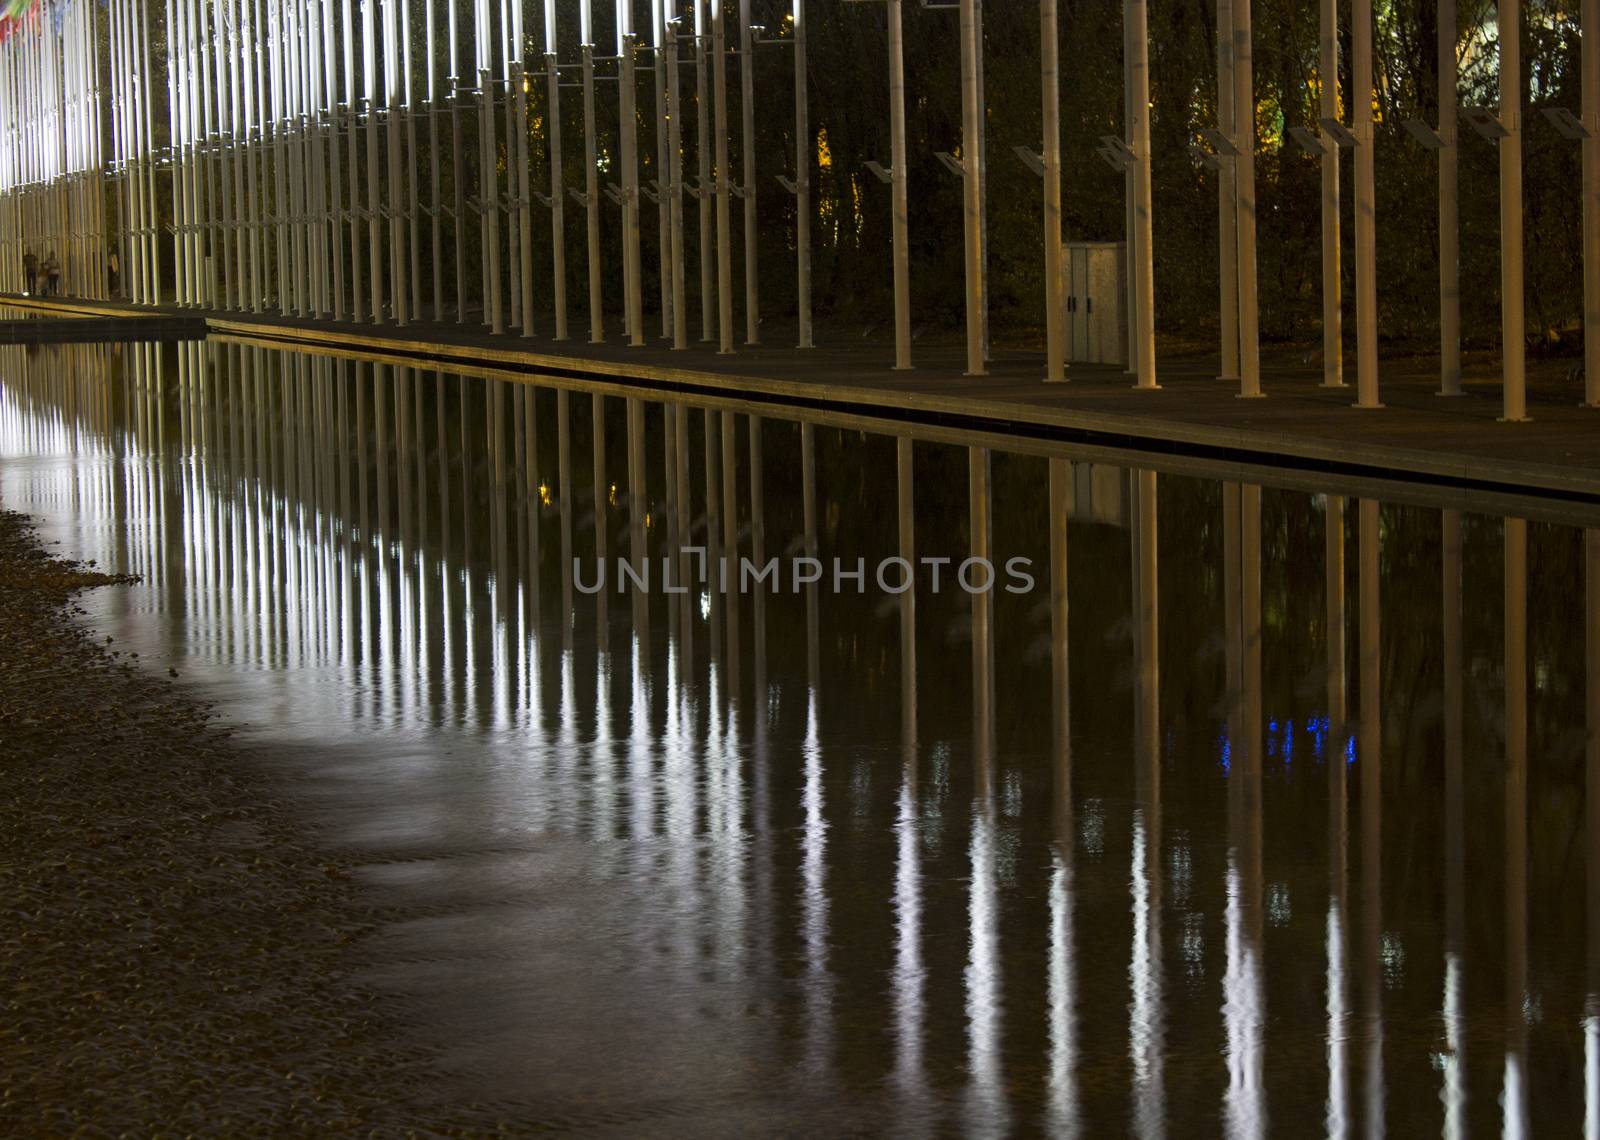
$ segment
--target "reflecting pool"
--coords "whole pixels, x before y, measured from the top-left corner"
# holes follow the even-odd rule
[[[143,577],[137,588],[84,595],[92,624],[202,691],[275,761],[314,827],[359,864],[364,889],[394,916],[362,950],[366,982],[392,994],[447,1066],[446,1094],[524,1106],[528,1118],[583,1129],[728,1136],[760,1131],[1011,1134],[1575,1134],[1600,1122],[1600,708],[1600,529],[1600,511],[1579,503],[1500,500],[1442,488],[1241,467],[727,401],[695,402],[554,378],[487,377],[217,341],[0,348],[0,503],[36,515],[67,553]]]

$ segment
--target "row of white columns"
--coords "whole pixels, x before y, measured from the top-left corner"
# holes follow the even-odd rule
[[[686,300],[679,282],[687,245],[682,216],[684,194],[700,200],[703,336],[733,351],[732,196],[743,200],[745,342],[759,343],[754,51],[758,42],[787,43],[795,51],[796,175],[780,178],[798,200],[799,345],[810,348],[810,162],[803,0],[791,0],[787,35],[758,40],[746,0],[739,9],[738,50],[729,53],[722,4],[696,0],[680,15],[664,0],[651,0],[648,44],[635,32],[632,0],[615,0],[615,55],[597,56],[592,0],[579,5],[584,170],[582,191],[566,185],[562,163],[560,34],[554,0],[544,2],[544,55],[529,67],[521,3],[442,0],[423,0],[421,83],[414,71],[412,0],[166,0],[170,149],[164,152],[151,134],[146,0],[112,0],[111,52],[120,65],[113,95],[113,166],[123,185],[118,202],[134,300],[156,301],[155,172],[170,157],[176,299],[181,304],[383,323],[449,319],[444,300],[452,255],[457,322],[475,301],[492,333],[513,326],[532,336],[536,303],[531,210],[536,199],[550,210],[552,261],[548,299],[558,340],[567,337],[565,208],[568,195],[585,209],[591,341],[605,340],[600,232],[603,193],[617,204],[622,237],[623,331],[632,345],[645,344],[639,197],[655,200],[661,255],[659,296],[663,335],[687,348]],[[657,178],[641,185],[636,72],[643,53],[653,74]],[[698,184],[684,180],[682,40],[692,43]],[[539,125],[549,170],[549,194],[535,193],[528,95],[537,76],[545,78],[546,111]],[[726,64],[729,54],[740,57],[742,182],[730,166]],[[601,154],[596,85],[617,84],[617,153]],[[475,217],[483,275],[473,291],[464,278],[470,215]],[[419,117],[424,120],[428,157],[419,155]],[[444,170],[455,184],[454,201],[443,198]],[[476,154],[466,141],[476,112]]]
[[[27,286],[23,257],[32,255],[39,267],[38,288],[45,288],[45,266],[52,257],[59,266],[61,287],[83,297],[105,297],[107,286],[107,238],[103,213],[104,174],[99,63],[96,52],[98,16],[95,5],[81,1],[53,9],[35,8],[23,27],[0,43],[0,283],[10,291],[23,292]]]
[[[1340,149],[1353,149],[1357,408],[1380,408],[1377,305],[1374,81],[1372,0],[1353,0],[1351,113],[1348,127],[1340,121],[1337,0],[1319,0],[1319,133],[1302,139],[1321,164],[1323,387],[1344,386],[1340,220]],[[1233,142],[1232,148],[1218,147],[1222,378],[1239,380],[1241,396],[1261,396],[1257,359],[1253,156],[1256,143],[1249,61],[1249,0],[1218,0],[1218,133]],[[1498,144],[1499,162],[1502,334],[1502,421],[1526,422],[1524,255],[1522,184],[1522,81],[1519,4],[1511,0],[1498,5],[1499,108],[1474,108],[1473,128]],[[1461,395],[1458,181],[1457,16],[1448,3],[1438,13],[1439,123],[1437,129],[1416,121],[1405,125],[1439,157],[1440,396]],[[1581,136],[1585,371],[1585,406],[1600,407],[1600,34],[1583,35],[1581,63],[1582,113],[1573,132]],[[1600,33],[1600,0],[1583,0],[1581,28]],[[1232,25],[1231,53],[1223,29]]]
[[[544,57],[529,69],[521,3],[469,0],[165,0],[170,148],[158,148],[149,110],[151,0],[110,0],[111,146],[125,293],[138,302],[159,300],[157,168],[169,174],[178,303],[367,321],[445,320],[446,266],[454,259],[455,321],[464,322],[474,299],[489,331],[533,334],[536,297],[531,210],[536,196],[550,211],[552,262],[548,298],[557,339],[567,337],[565,195],[584,206],[591,342],[604,341],[601,193],[616,203],[622,241],[623,331],[630,344],[644,345],[640,195],[656,201],[661,335],[687,348],[685,193],[698,200],[703,339],[734,352],[733,197],[742,200],[744,343],[760,343],[758,219],[754,135],[755,49],[766,41],[739,0],[736,50],[730,51],[725,0],[651,0],[647,43],[634,31],[634,0],[614,0],[615,56],[596,56],[593,0],[578,5],[585,186],[567,187],[562,167],[559,31],[554,0],[544,0]],[[91,291],[104,286],[100,214],[86,179],[101,177],[96,17],[86,5],[68,5],[61,34],[35,29],[4,46],[7,124],[6,274],[19,275],[22,232],[61,234]],[[1217,0],[1217,130],[1221,376],[1238,380],[1242,396],[1260,396],[1251,0]],[[1370,99],[1354,98],[1348,127],[1339,121],[1337,0],[1320,0],[1320,133],[1302,136],[1322,164],[1323,385],[1343,386],[1339,148],[1354,149],[1357,407],[1379,408],[1374,130]],[[1127,225],[1128,367],[1140,389],[1156,389],[1148,0],[1124,0],[1124,137],[1112,152],[1124,170]],[[1520,37],[1517,5],[1500,9],[1500,108],[1474,124],[1498,137],[1501,173],[1504,419],[1524,420]],[[983,375],[989,359],[982,0],[957,0],[961,82],[961,174],[968,375]],[[1046,380],[1065,380],[1057,0],[1040,0]],[[1455,15],[1440,13],[1440,213],[1441,395],[1460,392],[1459,243],[1456,194]],[[1600,405],[1600,50],[1591,36],[1583,48],[1584,282],[1588,404]],[[901,0],[887,0],[891,146],[890,181],[897,369],[912,367]],[[795,53],[795,178],[779,177],[796,198],[799,346],[811,346],[809,125],[803,0],[792,0],[783,37]],[[641,185],[637,69],[643,52],[653,73],[656,177]],[[1373,90],[1372,0],[1352,0],[1352,89]],[[548,196],[533,191],[529,90],[535,74],[547,80],[542,135],[550,175]],[[697,185],[684,179],[682,38],[693,42]],[[596,85],[617,83],[617,154],[600,154]],[[731,163],[727,62],[739,56],[741,153],[738,178]],[[464,278],[470,215],[475,215],[482,273],[475,295]],[[412,7],[423,5],[422,83],[414,73]],[[1600,0],[1583,0],[1584,26],[1600,27]],[[426,188],[420,170],[418,117],[426,120]],[[466,154],[467,115],[476,112],[476,155]],[[448,162],[455,194],[444,201],[442,164]]]

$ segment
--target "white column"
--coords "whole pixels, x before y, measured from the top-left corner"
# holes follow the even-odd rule
[[[1521,120],[1520,6],[1519,0],[1499,0],[1498,15],[1500,54],[1500,120],[1507,133],[1499,141],[1499,173],[1500,178],[1503,408],[1502,419],[1508,422],[1526,422],[1525,389],[1525,350]]]
[[[591,0],[580,0],[582,65],[583,69],[584,160],[586,189],[583,198],[586,209],[587,250],[591,343],[603,343],[603,299],[600,259],[599,214],[599,191],[595,132],[594,63],[592,31]]]
[[[515,111],[516,143],[514,150],[516,174],[512,187],[516,197],[519,272],[521,284],[521,335],[526,338],[534,335],[534,320],[531,206],[532,201],[527,103],[527,78],[523,59],[524,51],[521,0],[512,0],[512,52],[509,76]]]
[[[1066,381],[1065,364],[1063,296],[1063,259],[1061,205],[1061,178],[1057,6],[1056,0],[1040,0],[1041,28],[1041,70],[1043,149],[1043,199],[1045,266],[1046,381]]]
[[[682,119],[681,83],[676,23],[668,20],[664,28],[664,54],[660,56],[658,65],[666,68],[667,165],[662,185],[662,201],[668,204],[668,223],[672,329],[673,349],[688,348],[682,193],[683,189]]]
[[[1335,139],[1324,129],[1320,135],[1323,151],[1320,158],[1321,192],[1323,369],[1322,387],[1344,387],[1342,360],[1342,307],[1340,181],[1340,153]],[[1339,115],[1339,51],[1337,0],[1320,0],[1319,73],[1319,118],[1336,120]]]
[[[1352,132],[1355,137],[1355,269],[1357,336],[1357,408],[1380,408],[1377,345],[1374,126],[1372,111],[1373,79],[1372,45],[1373,27],[1372,0],[1353,0],[1352,27],[1353,67],[1350,99]]]
[[[1234,0],[1234,53],[1236,145],[1240,153],[1236,160],[1238,263],[1238,305],[1240,397],[1262,397],[1259,368],[1259,337],[1256,238],[1257,209],[1256,204],[1255,155],[1257,140],[1253,78],[1253,53],[1251,15],[1251,0]],[[1153,290],[1145,295],[1145,303],[1153,303]],[[1144,260],[1150,260],[1146,249]]]
[[[672,289],[672,245],[669,192],[671,162],[668,155],[667,70],[672,66],[665,55],[665,0],[650,0],[651,24],[652,72],[656,144],[655,167],[658,190],[656,197],[658,234],[658,267],[661,331],[662,338],[672,337],[675,300]]]
[[[1441,367],[1439,395],[1451,396],[1461,394],[1460,300],[1459,275],[1457,63],[1457,14],[1455,3],[1441,3],[1438,7],[1437,49],[1439,137],[1442,144],[1439,151],[1439,278]]]
[[[708,115],[708,88],[706,31],[704,25],[706,0],[691,0],[693,12],[696,122],[696,164],[698,187],[696,197],[698,208],[698,252],[702,327],[701,340],[707,343],[715,339],[713,306],[716,287],[711,254],[713,247],[712,227],[711,124]]]
[[[1582,0],[1581,82],[1582,90],[1582,121],[1588,132],[1582,143],[1582,188],[1585,382],[1585,406],[1600,407],[1600,0]]]
[[[632,29],[631,0],[619,0],[617,8],[620,99],[622,180],[624,236],[624,279],[626,324],[631,346],[644,346],[642,311],[642,272],[637,141],[637,94],[634,55],[638,43]]]
[[[714,109],[716,216],[718,272],[719,354],[733,353],[730,188],[728,145],[726,74],[726,47],[724,29],[723,0],[710,0],[711,41],[710,62],[714,70],[712,77]]]
[[[905,109],[905,76],[904,72],[901,0],[887,0],[890,101],[892,252],[896,357],[895,369],[902,370],[912,369],[909,265],[908,205]]]
[[[1136,387],[1145,391],[1157,388],[1154,342],[1153,233],[1152,215],[1149,77],[1148,0],[1130,0],[1132,55],[1130,66],[1132,93],[1129,143],[1136,156],[1134,196],[1135,255],[1134,278],[1137,291],[1137,302],[1130,316],[1130,325],[1136,329]],[[1235,34],[1235,50],[1237,55],[1239,41]],[[1248,1],[1236,0],[1236,7]]]
[[[567,340],[566,277],[564,222],[565,187],[563,183],[558,51],[558,30],[556,21],[555,0],[544,0],[546,51],[547,102],[545,135],[549,168],[550,190],[554,323],[554,340]]]
[[[807,28],[805,17],[804,0],[792,0],[792,34],[794,38],[794,81],[796,169],[795,173],[798,348],[813,348],[811,258],[811,173],[814,149],[809,123]]]
[[[746,340],[747,345],[759,344],[759,271],[757,225],[757,198],[755,156],[753,48],[749,9],[750,0],[739,0],[740,77],[741,81],[741,146],[744,187],[741,195],[743,200]]]
[[[984,107],[978,72],[978,61],[981,45],[978,41],[977,8],[979,0],[959,0],[962,103],[962,143],[967,359],[966,376],[985,375],[983,300],[983,238],[979,140]]]

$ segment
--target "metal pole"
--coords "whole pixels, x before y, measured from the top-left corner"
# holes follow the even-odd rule
[[[452,227],[455,249],[455,282],[457,322],[465,325],[468,294],[466,279],[466,157],[461,148],[462,127],[460,35],[456,0],[447,0],[450,63],[449,88],[451,131],[451,158],[453,177]]]
[[[668,228],[673,349],[688,348],[682,192],[683,188],[682,119],[681,84],[676,22],[668,20],[664,28],[665,52],[657,64],[666,68],[666,114],[668,133],[667,155],[668,163],[662,188],[662,201],[669,204],[669,224]],[[684,541],[681,531],[677,541]]]
[[[534,321],[530,165],[527,101],[527,80],[523,62],[523,35],[521,11],[521,0],[512,0],[514,56],[510,74],[515,110],[517,144],[515,149],[518,247],[521,284],[521,333],[524,338],[534,336]]]
[[[347,151],[350,165],[350,180],[347,210],[350,220],[351,321],[360,322],[365,306],[361,251],[361,188],[360,184],[361,154],[357,138],[359,120],[356,90],[355,35],[351,0],[342,0],[340,19],[342,36],[343,72],[343,99],[341,111],[345,118]]]
[[[1130,325],[1136,329],[1136,388],[1147,390],[1157,389],[1154,349],[1153,229],[1152,216],[1148,30],[1148,0],[1128,0],[1132,54],[1129,68],[1131,91],[1129,128],[1129,142],[1135,156],[1133,205],[1136,303],[1130,316]]]
[[[1335,139],[1324,129],[1320,136],[1323,149],[1320,159],[1321,189],[1323,387],[1341,387],[1345,385],[1342,366],[1342,285],[1341,264],[1340,153]],[[1337,0],[1320,0],[1319,73],[1319,116],[1323,119],[1337,119],[1339,115],[1339,44]]]
[[[390,302],[398,326],[410,322],[411,291],[406,280],[405,180],[400,165],[402,146],[400,139],[400,119],[405,112],[400,91],[400,61],[398,49],[400,15],[395,11],[401,0],[384,0],[382,15],[384,22],[384,109],[386,120],[386,137],[389,144],[389,247]]]
[[[547,71],[546,143],[550,178],[550,192],[554,320],[555,324],[554,340],[565,340],[568,336],[566,298],[566,273],[564,223],[564,189],[562,161],[559,69],[557,51],[558,46],[555,0],[544,0]]]
[[[494,79],[492,66],[493,32],[492,10],[487,0],[478,0],[475,12],[477,94],[479,99],[480,129],[479,202],[483,221],[482,244],[486,252],[487,289],[485,322],[494,334],[504,332],[504,314],[502,290],[498,156],[495,126]]]
[[[418,182],[416,103],[413,68],[412,23],[409,0],[399,0],[398,13],[402,32],[401,103],[405,132],[405,168],[407,195],[405,210],[409,259],[410,300],[407,316],[418,320],[423,313],[420,232],[420,198]],[[432,62],[429,58],[430,80]]]
[[[1438,75],[1439,159],[1439,271],[1441,378],[1440,396],[1461,395],[1460,295],[1459,276],[1457,69],[1457,12],[1455,3],[1442,3],[1438,5],[1437,54]]]
[[[1240,153],[1236,161],[1236,187],[1238,210],[1237,234],[1239,243],[1238,272],[1240,397],[1262,397],[1259,368],[1258,288],[1257,283],[1255,152],[1257,142],[1253,74],[1253,53],[1251,19],[1251,0],[1234,0],[1235,46],[1234,50],[1236,146]],[[1143,305],[1153,304],[1153,291],[1144,292]],[[1149,249],[1142,249],[1141,268],[1149,262]],[[1148,195],[1149,175],[1146,169],[1144,183]],[[1145,322],[1145,314],[1141,311],[1141,327]],[[1148,140],[1148,120],[1144,129]]]
[[[811,257],[811,169],[814,147],[809,126],[807,28],[804,12],[804,0],[792,0],[792,34],[794,38],[794,79],[796,168],[795,172],[798,348],[813,348]]]
[[[1353,89],[1349,100],[1355,145],[1355,263],[1357,335],[1357,408],[1380,408],[1377,345],[1374,126],[1372,111],[1373,79],[1372,43],[1373,31],[1372,0],[1353,0],[1352,31],[1353,55]]]
[[[651,36],[655,131],[655,168],[657,188],[658,259],[661,335],[664,339],[672,335],[675,299],[672,290],[672,245],[669,193],[670,174],[668,153],[667,84],[666,71],[669,66],[664,49],[665,0],[651,0]]]
[[[893,278],[895,317],[896,370],[908,370],[913,367],[911,353],[912,335],[910,305],[908,207],[904,74],[901,0],[887,0],[890,106]]]
[[[1125,373],[1131,375],[1137,374],[1138,350],[1137,228],[1135,214],[1136,161],[1128,161],[1124,167],[1124,279],[1127,341],[1126,350]],[[1123,95],[1124,127],[1130,147],[1133,135],[1134,107],[1132,59],[1135,53],[1131,7],[1132,0],[1123,0]]]
[[[1063,295],[1063,259],[1061,205],[1061,172],[1059,106],[1059,50],[1056,0],[1040,0],[1042,120],[1043,132],[1043,196],[1045,262],[1046,342],[1046,381],[1066,381],[1065,364]]]
[[[977,0],[960,0],[960,34],[962,101],[962,146],[964,217],[964,247],[967,347],[967,376],[980,376],[986,373],[983,340],[983,243],[980,188],[979,135],[981,128],[982,94],[979,88],[977,61],[980,48],[977,32]]]
[[[744,186],[741,194],[743,201],[745,288],[746,303],[746,345],[759,344],[759,324],[757,208],[755,153],[753,47],[748,0],[739,0],[739,19],[741,102],[741,146]]]
[[[444,319],[442,207],[442,174],[440,161],[439,98],[435,51],[436,29],[435,0],[425,0],[425,57],[427,73],[426,92],[429,150],[431,277],[434,321],[442,323]]]
[[[714,102],[715,167],[719,324],[719,354],[733,353],[732,303],[731,226],[729,195],[732,183],[729,175],[726,73],[726,48],[724,31],[723,0],[709,0],[712,32],[711,60],[714,70],[712,78]],[[962,0],[969,5],[974,0]]]
[[[1499,142],[1499,165],[1501,204],[1501,271],[1503,403],[1502,420],[1509,422],[1527,422],[1525,399],[1525,350],[1521,123],[1520,4],[1513,0],[1501,0],[1497,10],[1500,51],[1500,121],[1507,133]]]
[[[712,203],[710,121],[707,115],[707,53],[704,24],[705,0],[691,0],[693,8],[695,81],[696,87],[696,156],[698,189],[696,196],[698,207],[698,250],[702,328],[701,340],[707,342],[714,339],[713,301],[715,288],[712,263],[708,253],[712,246]]]
[[[1582,143],[1582,196],[1584,315],[1585,407],[1600,407],[1600,0],[1582,0],[1581,17],[1582,40],[1581,53],[1582,121],[1587,133]]]
[[[623,208],[624,232],[624,277],[627,330],[631,346],[644,346],[642,311],[642,269],[639,200],[635,51],[636,39],[632,29],[631,0],[619,0],[618,9],[619,30],[619,64]]]
[[[1582,143],[1582,186],[1585,388],[1584,405],[1590,407],[1600,407],[1600,0],[1582,0],[1581,19],[1582,38],[1581,51],[1582,121],[1587,133]]]
[[[374,324],[383,324],[384,279],[382,262],[380,189],[378,172],[377,99],[377,70],[375,54],[375,8],[378,0],[362,0],[363,89],[366,118],[366,157],[369,277],[371,285],[371,319]]]
[[[339,118],[338,61],[333,2],[329,0],[323,7],[324,64],[326,72],[325,87],[325,122],[331,153],[332,176],[328,202],[331,236],[328,253],[332,270],[332,315],[335,320],[343,320],[345,287],[343,219],[346,213],[343,204],[343,149]],[[431,0],[429,12],[431,21]]]
[[[585,156],[585,195],[591,343],[603,343],[603,300],[600,259],[599,192],[595,129],[594,80],[594,60],[591,27],[590,0],[583,0],[580,7],[582,44],[584,136]]]

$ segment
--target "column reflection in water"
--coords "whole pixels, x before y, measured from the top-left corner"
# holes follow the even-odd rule
[[[1261,764],[1262,760],[1261,656],[1261,492],[1259,486],[1224,484],[1224,576],[1226,599],[1229,732],[1228,781],[1229,844],[1225,899],[1226,955],[1223,1014],[1228,1075],[1223,1114],[1226,1131],[1231,1136],[1264,1136],[1266,1124],[1262,1079],[1265,1000],[1262,972]]]
[[[1528,944],[1527,721],[1527,521],[1508,517],[1504,521],[1504,659],[1505,681],[1505,944],[1505,1064],[1502,1093],[1503,1136],[1510,1138],[1530,1136],[1528,1097]]]
[[[1345,594],[1345,498],[1331,495],[1324,497],[1327,701],[1327,723],[1323,758],[1328,782],[1328,904],[1325,928],[1326,984],[1325,1056],[1328,1073],[1324,1128],[1330,1138],[1349,1136],[1349,1020],[1347,966],[1348,924],[1348,771],[1343,743],[1347,737],[1347,684],[1345,654],[1346,611]]]
[[[610,496],[606,460],[606,399],[598,392],[591,395],[592,485],[593,490],[595,567],[593,580],[601,587],[595,594],[596,631],[603,652],[609,641],[609,597],[616,588],[615,580],[618,576],[611,564],[608,536]]]
[[[1463,725],[1464,709],[1462,563],[1461,515],[1457,510],[1442,511],[1442,626],[1445,777],[1444,785],[1445,873],[1445,953],[1442,1016],[1445,1034],[1441,1097],[1444,1111],[1443,1136],[1454,1137],[1466,1136],[1464,959],[1465,947],[1464,910]]]
[[[1585,1050],[1584,1081],[1585,1097],[1585,1140],[1600,1140],[1600,529],[1583,531],[1585,588],[1586,804],[1587,979],[1583,1027]]]
[[[1212,773],[1182,761],[1203,744],[1184,738],[1171,650],[1184,635],[1175,538],[1194,487],[1175,475],[1129,477],[1133,722],[1089,715],[1115,680],[1069,670],[1067,561],[1073,466],[1049,461],[1050,741],[1022,684],[999,691],[1013,604],[897,595],[897,626],[848,631],[899,677],[898,763],[854,765],[865,821],[835,833],[847,779],[829,742],[868,719],[842,704],[821,724],[822,688],[851,599],[755,594],[745,603],[743,641],[722,640],[704,677],[689,669],[694,639],[706,636],[701,596],[657,594],[676,610],[591,639],[592,608],[573,591],[572,551],[588,552],[677,554],[694,533],[702,471],[710,475],[716,546],[762,559],[787,547],[792,528],[811,557],[833,508],[814,429],[720,411],[704,437],[698,408],[630,409],[624,474],[621,397],[606,397],[617,432],[588,457],[571,440],[572,401],[551,389],[221,344],[0,356],[7,503],[79,521],[87,551],[147,576],[142,589],[89,595],[121,629],[168,623],[197,675],[249,674],[247,700],[295,711],[281,735],[404,733],[405,746],[370,762],[382,789],[356,834],[435,844],[440,883],[459,873],[452,842],[488,860],[537,854],[537,875],[597,876],[633,908],[625,913],[596,890],[594,929],[617,942],[618,1001],[680,1017],[685,1043],[733,1043],[754,1057],[793,1060],[803,1089],[853,1110],[845,1063],[875,1065],[885,1080],[868,1106],[915,1135],[946,1114],[970,1132],[1088,1134],[1102,1099],[1139,1134],[1180,1133],[1197,1112],[1235,1136],[1266,1132],[1265,1082],[1326,1085],[1325,1133],[1382,1130],[1388,1086],[1459,1135],[1469,1114],[1504,1114],[1513,1134],[1541,1107],[1526,1080],[1545,1028],[1522,1021],[1539,951],[1526,781],[1525,523],[1506,524],[1506,789],[1474,800],[1466,666],[1478,631],[1463,603],[1462,517],[1444,514],[1442,591],[1443,765],[1439,802],[1415,861],[1441,893],[1441,957],[1409,957],[1405,994],[1440,1013],[1436,1028],[1384,1043],[1381,803],[1378,504],[1359,504],[1359,751],[1346,753],[1344,502],[1324,498],[1325,596],[1326,643],[1286,640],[1284,652],[1327,654],[1325,770],[1277,768],[1263,712],[1263,560],[1270,557],[1258,488],[1228,487],[1223,510],[1228,812],[1191,849],[1216,905],[1185,886],[1175,845]],[[967,477],[971,554],[1004,559],[1015,519],[994,513],[994,492],[1036,461],[896,439],[898,555],[909,564],[961,537],[962,520],[939,518],[941,461]],[[1324,915],[1315,903],[1270,943],[1312,953],[1272,961],[1273,1038],[1265,1038],[1266,996],[1263,795],[1293,824],[1327,828],[1326,963],[1313,961]],[[1482,935],[1507,942],[1482,960],[1506,1015],[1469,1049],[1467,830],[1481,808],[1506,830],[1506,884]],[[1098,596],[1110,526],[1074,517],[1076,634],[1098,650]],[[1163,913],[1193,912],[1216,951],[1185,981],[1165,974]],[[1583,1032],[1589,1132],[1600,1118],[1600,932],[1592,934]],[[972,811],[935,813],[968,726],[937,706],[972,683]],[[1587,534],[1588,715],[1600,724],[1600,537]],[[1589,922],[1600,931],[1600,731],[1588,741]],[[538,612],[539,532],[560,521],[565,605]],[[973,647],[919,644],[918,625],[943,606],[973,615]],[[829,895],[854,882],[890,908],[867,937],[846,925],[859,900]],[[1130,833],[1116,832],[1115,813],[1073,801],[1104,786],[1128,790]],[[1317,893],[1323,851],[1274,850]],[[1468,1057],[1496,1068],[1490,1090],[1465,1099]],[[497,955],[531,935],[510,921],[486,933]],[[1273,696],[1321,714],[1323,681],[1312,696],[1273,684]],[[1578,1005],[1552,986],[1543,997],[1572,1033]],[[1003,738],[1016,752],[997,752],[1000,714],[1033,718]],[[842,509],[838,543],[853,556],[857,521]],[[1432,632],[1433,603],[1394,630]],[[1084,890],[1110,904],[1096,931]],[[1347,755],[1361,764],[1354,817]],[[762,1011],[731,1031],[723,1011]],[[1207,1068],[1190,1069],[1192,1024]],[[455,756],[432,745],[448,737],[470,742]],[[1391,903],[1394,930],[1418,928]]]
[[[1051,651],[1051,683],[1053,780],[1052,819],[1054,837],[1049,892],[1050,919],[1048,969],[1049,1042],[1048,1115],[1050,1134],[1070,1140],[1080,1134],[1077,1079],[1078,1045],[1077,1002],[1074,931],[1074,812],[1072,779],[1068,567],[1068,506],[1071,469],[1067,459],[1049,459],[1049,504]]]
[[[1010,1126],[1001,1052],[1002,1008],[997,873],[997,812],[995,799],[994,648],[993,614],[995,581],[982,582],[982,568],[975,568],[971,582],[986,587],[971,593],[972,629],[972,675],[975,784],[969,853],[971,871],[968,920],[969,950],[965,981],[968,1046],[968,1132],[979,1135],[1004,1135]],[[991,456],[988,448],[969,448],[969,557],[993,562]]]
[[[720,485],[722,497],[722,535],[720,572],[718,582],[725,605],[726,625],[726,658],[731,677],[737,681],[740,675],[739,581],[739,555],[737,443],[737,417],[733,411],[725,411],[720,414],[722,472]]]
[[[906,1133],[917,1134],[929,1099],[925,1067],[926,971],[922,951],[922,885],[918,834],[919,810],[916,600],[914,581],[898,598],[901,737],[901,780],[894,827],[896,850],[894,897],[895,919],[895,963],[893,972],[895,1057],[895,1085],[905,1107]],[[904,436],[897,438],[897,482],[898,556],[909,567],[915,567],[914,462],[912,439]]]
[[[1135,798],[1132,818],[1131,893],[1133,943],[1129,967],[1130,1001],[1130,1057],[1133,1069],[1133,1131],[1147,1138],[1165,1134],[1165,1025],[1161,927],[1162,908],[1159,625],[1158,514],[1156,474],[1149,471],[1132,471],[1129,476],[1132,484],[1130,541],[1132,549],[1133,590]]]
[[[805,965],[803,1061],[809,1077],[819,1082],[831,1068],[834,1032],[833,1019],[834,986],[829,958],[829,902],[826,883],[828,828],[824,812],[823,759],[820,731],[820,638],[817,583],[813,580],[805,585],[806,625],[806,721],[801,749],[803,773],[801,855],[801,927]],[[803,545],[807,556],[815,558],[818,546],[817,528],[815,443],[812,424],[801,424],[801,469],[803,512]],[[708,419],[708,449],[713,436]]]
[[[1381,650],[1379,639],[1380,528],[1378,502],[1365,499],[1358,501],[1359,675],[1360,692],[1358,746],[1361,852],[1359,959],[1361,998],[1359,1021],[1364,1054],[1364,1122],[1367,1135],[1383,1135],[1385,1114],[1384,1033],[1382,1014],[1382,815]]]
[[[629,559],[641,581],[650,581],[648,562],[648,481],[646,463],[646,443],[643,401],[637,397],[628,397],[625,404],[628,448]],[[636,651],[642,653],[650,641],[649,588],[634,588],[632,592],[633,623]]]

